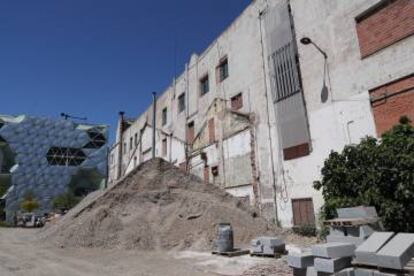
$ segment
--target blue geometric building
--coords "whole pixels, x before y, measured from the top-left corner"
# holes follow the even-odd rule
[[[25,195],[29,192],[34,195],[41,207],[35,213],[42,213],[51,211],[53,198],[71,190],[76,196],[83,196],[92,191],[100,188],[105,184],[107,172],[107,146],[108,128],[104,125],[96,125],[78,124],[69,120],[40,118],[27,116],[6,116],[0,115],[0,187],[7,188],[6,192],[0,196],[2,200],[6,214],[6,220],[11,221],[14,215],[20,211],[20,204]]]

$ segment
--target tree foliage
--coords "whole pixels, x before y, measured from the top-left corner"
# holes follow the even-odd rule
[[[407,117],[402,117],[399,124],[383,135],[381,140],[370,137],[363,139],[360,144],[346,146],[341,153],[331,152],[322,169],[322,180],[314,182],[314,188],[321,191],[325,200],[325,204],[322,208],[322,216],[329,219],[335,216],[336,208],[358,206],[358,205],[375,206],[387,230],[402,232],[414,232],[414,222],[412,218],[414,213],[414,129]]]
[[[36,199],[34,195],[31,191],[30,191],[26,193],[20,205],[21,209],[22,209],[27,212],[32,212],[40,207],[40,205]]]
[[[68,210],[75,206],[78,202],[79,204],[80,199],[73,194],[73,192],[69,191],[56,197],[53,201],[53,206],[55,209],[62,210]]]

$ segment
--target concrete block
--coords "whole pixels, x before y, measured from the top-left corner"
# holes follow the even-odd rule
[[[400,233],[395,236],[377,253],[378,261],[378,266],[381,267],[401,270],[405,267],[408,262],[414,257],[414,233]]]
[[[306,276],[319,276],[317,271],[316,270],[313,266],[309,266],[308,268],[307,266]]]
[[[343,269],[340,271],[334,274],[336,276],[352,276],[356,275],[354,273],[354,268],[350,267],[351,268],[347,268]]]
[[[334,258],[332,259],[344,257],[353,256],[356,248],[355,244],[351,243],[329,242],[331,243],[320,244],[312,246],[312,254],[317,257],[328,258]]]
[[[320,272],[331,273],[335,273],[343,269],[351,266],[352,257],[343,257],[341,258],[330,259],[320,258],[315,258],[314,262],[314,266],[317,271]]]
[[[296,276],[306,276],[307,274],[307,269],[305,268],[293,268],[293,275]]]
[[[376,266],[378,265],[377,257],[376,253],[394,236],[394,232],[374,232],[370,237],[355,250],[355,257],[356,262],[369,265]]]
[[[252,253],[258,253],[271,255],[275,253],[275,252],[284,253],[285,251],[285,242],[281,239],[274,237],[259,237],[257,238],[252,240],[251,243],[251,249]]]
[[[328,235],[326,238],[327,242],[330,243],[334,242],[345,243],[351,243],[356,245],[354,246],[358,246],[362,244],[362,243],[366,240],[358,237],[347,236],[329,235]]]
[[[401,273],[390,273],[386,272],[388,273],[384,272],[376,271],[374,272],[374,276],[401,276],[405,275]]]
[[[355,276],[374,276],[374,273],[377,271],[373,269],[357,268],[355,268],[354,272]]]
[[[309,252],[305,253],[295,253],[289,254],[287,258],[288,264],[290,267],[299,268],[306,268],[314,265],[314,256]]]
[[[359,206],[358,207],[346,208],[341,208],[337,209],[338,218],[369,218],[378,217],[375,207],[371,207]]]
[[[374,233],[376,229],[369,225],[363,225],[359,227],[359,237],[365,239],[366,239]],[[377,230],[379,230],[378,228]]]

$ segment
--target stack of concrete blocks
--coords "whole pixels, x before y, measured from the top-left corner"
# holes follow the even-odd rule
[[[285,243],[283,240],[276,237],[259,237],[257,238],[252,240],[251,243],[251,254],[268,255],[274,255],[278,253],[283,254],[284,254],[286,250],[285,247]]]
[[[347,243],[331,242],[332,243],[321,244],[312,246],[312,253],[315,258],[314,263],[314,267],[318,275],[337,275],[350,276],[354,275],[353,273],[353,269],[347,269],[352,267],[351,263],[356,248],[355,244],[351,243]]]
[[[355,264],[366,266],[363,268],[356,268],[355,273],[356,276],[395,276],[404,275],[403,269],[414,256],[414,234],[410,233],[400,233],[394,236],[394,232],[375,232],[369,239],[356,249],[355,256]]]
[[[338,216],[337,220],[345,219],[367,219],[372,223],[361,225],[335,226],[330,226],[330,233],[327,237],[327,242],[340,242],[353,243],[357,246],[361,244],[375,231],[382,230],[382,226],[380,222],[376,212],[375,207],[370,207],[358,206],[360,207],[347,208],[343,208],[337,209]]]
[[[298,276],[300,276],[313,275],[314,271],[314,257],[312,254],[312,252],[308,251],[309,252],[295,253],[290,253],[287,258],[289,266],[293,268],[293,275]]]

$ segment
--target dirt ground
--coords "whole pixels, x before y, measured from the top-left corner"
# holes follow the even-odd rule
[[[208,252],[180,251],[146,251],[115,249],[85,248],[62,248],[38,242],[34,238],[39,230],[33,229],[9,228],[0,228],[0,276],[16,275],[47,276],[81,276],[85,275],[92,276],[116,275],[153,276],[179,276],[232,275],[236,276],[245,275],[276,275],[280,276],[291,275],[288,268],[283,260],[255,258],[248,256],[229,258],[212,255]],[[267,271],[286,271],[286,273],[271,274]]]

